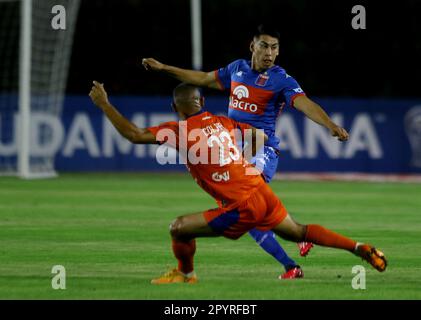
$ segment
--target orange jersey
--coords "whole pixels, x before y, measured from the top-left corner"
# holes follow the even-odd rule
[[[186,161],[187,168],[199,186],[213,197],[217,202],[225,207],[234,207],[249,198],[252,193],[265,183],[258,170],[244,159],[237,145],[237,140],[243,137],[246,129],[252,129],[249,125],[237,122],[227,117],[214,115],[208,112],[202,111],[191,116],[185,121],[163,123],[159,126],[147,128],[155,136],[158,142],[163,143],[175,148]]]

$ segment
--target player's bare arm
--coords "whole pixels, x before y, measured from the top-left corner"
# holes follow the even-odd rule
[[[348,140],[349,136],[348,132],[343,128],[334,123],[326,113],[321,107],[321,106],[316,103],[310,99],[306,96],[302,95],[295,98],[294,103],[294,107],[299,110],[303,112],[308,118],[321,125],[327,128],[330,132],[332,136],[337,137],[339,141],[344,141]]]
[[[104,85],[96,81],[93,81],[93,85],[89,94],[90,97],[93,103],[101,109],[117,130],[120,134],[133,143],[140,144],[152,144],[157,143],[155,136],[148,130],[146,129],[139,128],[127,119],[109,102],[107,93],[104,88]]]
[[[153,58],[142,58],[142,64],[146,70],[149,70],[166,73],[180,81],[201,87],[205,87],[222,90],[215,76],[214,72],[207,72],[192,70],[184,69],[173,66],[167,65],[160,62]]]
[[[252,139],[251,143],[247,144],[243,151],[243,154],[246,160],[249,161],[256,155],[257,151],[261,149],[267,141],[268,140],[268,136],[264,133],[264,130],[258,129],[254,127],[251,127],[252,133]]]

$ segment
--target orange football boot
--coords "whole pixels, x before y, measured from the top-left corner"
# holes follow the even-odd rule
[[[370,264],[377,270],[380,272],[386,271],[385,270],[387,266],[387,261],[385,255],[379,250],[367,244],[362,244],[357,247],[355,254],[365,260]]]
[[[187,277],[182,273],[176,269],[172,269],[163,275],[158,278],[154,279],[151,280],[151,284],[163,284],[180,283],[184,283],[193,284],[198,282],[196,275],[190,276],[192,277]]]

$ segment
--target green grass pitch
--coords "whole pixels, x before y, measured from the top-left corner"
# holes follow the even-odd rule
[[[305,223],[318,223],[358,240],[371,243],[384,251],[389,261],[389,269],[381,274],[348,252],[315,246],[307,258],[299,257],[296,244],[280,240],[286,250],[304,269],[305,278],[293,281],[276,280],[282,269],[279,264],[256,245],[250,236],[246,235],[236,241],[220,238],[198,239],[195,266],[200,282],[195,285],[152,286],[149,281],[176,264],[171,249],[168,225],[178,215],[202,211],[215,206],[214,202],[189,176],[182,174],[63,174],[57,179],[24,181],[9,177],[0,177],[0,299],[276,299],[421,299],[421,185],[392,183],[304,182],[272,181],[271,186],[298,222]],[[64,265],[66,272],[66,290],[52,290],[51,283],[53,276],[51,270],[54,265]],[[366,266],[366,290],[354,290],[350,284],[354,275],[351,271],[354,265]]]

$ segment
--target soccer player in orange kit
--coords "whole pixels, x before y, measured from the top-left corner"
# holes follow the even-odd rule
[[[249,129],[254,142],[263,144],[267,137],[263,131],[254,128],[247,124],[239,123],[227,117],[214,115],[203,110],[204,100],[198,89],[194,86],[182,83],[174,89],[172,107],[182,121],[178,122],[167,122],[155,127],[139,128],[122,116],[110,103],[103,85],[95,81],[89,95],[94,103],[102,110],[120,134],[133,143],[146,144],[166,144],[177,149],[178,153],[187,155],[187,166],[190,173],[201,188],[211,195],[218,203],[220,207],[202,212],[178,217],[170,225],[173,252],[178,261],[178,267],[153,280],[152,284],[185,283],[197,283],[197,278],[192,265],[196,248],[195,238],[221,236],[233,239],[237,239],[255,227],[263,231],[271,230],[284,239],[295,242],[306,241],[319,245],[347,250],[364,259],[379,271],[384,271],[388,265],[383,253],[370,245],[360,243],[315,224],[302,225],[294,221],[281,202],[261,176],[260,171],[246,161],[236,145],[238,137],[235,133],[236,129],[246,136]],[[254,149],[259,150],[257,144]]]

